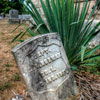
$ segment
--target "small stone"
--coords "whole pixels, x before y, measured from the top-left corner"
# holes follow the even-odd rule
[[[12,97],[11,100],[27,100],[21,95],[15,95],[15,97]]]

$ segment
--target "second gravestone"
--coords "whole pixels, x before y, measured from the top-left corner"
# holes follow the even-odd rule
[[[72,96],[77,94],[77,90],[73,75],[70,69],[70,67],[68,63],[68,60],[64,51],[61,41],[59,37],[56,33],[49,33],[51,34],[47,34],[39,36],[38,36],[31,38],[16,46],[12,51],[23,77],[27,86],[29,92],[31,96],[32,100],[67,100],[67,99],[72,97]]]
[[[16,23],[20,24],[20,18],[18,16],[18,10],[10,10],[9,13],[9,19],[8,20],[9,24],[16,24]]]
[[[10,10],[9,13],[10,18],[18,18],[18,10]]]

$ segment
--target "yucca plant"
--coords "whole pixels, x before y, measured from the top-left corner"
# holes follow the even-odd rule
[[[37,29],[37,33],[36,33],[31,31],[30,29],[25,27],[28,32],[33,36],[34,36],[38,34],[45,34],[53,32],[57,32],[60,36],[69,61],[70,65],[80,66],[81,65],[90,65],[94,63],[87,63],[87,61],[92,60],[95,58],[99,57],[99,54],[96,54],[92,56],[90,55],[93,53],[98,49],[100,48],[100,45],[99,45],[92,49],[89,49],[87,52],[86,48],[88,44],[100,31],[98,28],[100,24],[100,21],[95,27],[91,27],[92,22],[93,23],[95,15],[93,18],[92,16],[94,12],[99,1],[99,0],[98,1],[93,9],[90,14],[87,20],[85,26],[84,24],[89,7],[90,3],[89,4],[88,0],[84,0],[85,2],[84,1],[81,11],[80,8],[80,0],[44,0],[40,0],[41,4],[46,20],[47,24],[45,24],[45,22],[36,8],[34,4],[31,0],[25,0],[25,2],[24,6],[27,11],[32,17],[36,24],[35,32]],[[13,41],[21,35],[26,34],[24,33],[20,33],[15,37]],[[73,2],[78,2],[79,1],[79,3],[75,3]]]

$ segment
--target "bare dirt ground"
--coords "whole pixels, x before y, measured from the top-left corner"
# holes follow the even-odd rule
[[[6,19],[2,19],[4,20],[0,20],[0,100],[10,100],[13,95],[12,90],[16,93],[20,94],[25,95],[26,88],[23,80],[19,72],[16,64],[11,52],[11,50],[17,43],[18,42],[10,44],[9,43],[13,38],[15,35],[23,31],[25,31],[25,28],[22,26],[16,30],[16,31],[12,33],[12,31],[19,25],[10,25],[8,24]]]

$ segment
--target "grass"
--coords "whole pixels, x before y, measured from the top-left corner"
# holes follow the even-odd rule
[[[10,71],[9,68],[6,68],[6,72]]]
[[[1,72],[2,72],[1,68],[0,71]]]
[[[0,91],[5,91],[3,90],[7,89],[11,87],[11,83],[8,81],[9,82],[5,82],[1,87],[0,85]]]
[[[89,70],[91,74],[96,74],[100,75],[100,56],[99,58],[92,61],[93,62],[97,65],[93,66],[88,66],[88,70]]]
[[[7,68],[8,68],[12,66],[14,66],[8,62],[5,64],[6,69]]]
[[[2,63],[2,60],[0,58],[0,63]]]
[[[16,90],[17,93],[19,90],[22,95],[24,89],[25,92],[26,90],[26,88],[24,83],[22,79],[19,81],[14,81],[14,78],[13,78],[16,73],[19,73],[18,68],[16,66],[15,62],[11,53],[12,45],[17,44],[18,44],[17,42],[13,44],[8,45],[10,44],[9,43],[14,36],[19,32],[21,31],[25,31],[24,27],[22,26],[15,31],[16,32],[11,33],[12,30],[16,27],[18,26],[16,25],[10,25],[6,24],[9,22],[5,19],[4,20],[0,20],[0,100],[10,100],[13,94],[12,95],[11,89],[14,90]],[[2,40],[5,38],[6,36],[6,40]],[[27,26],[29,25],[27,22]],[[28,38],[28,37],[29,36],[25,37]],[[7,50],[7,54],[6,52]],[[2,33],[4,34],[1,34]]]
[[[82,66],[78,69],[82,71],[89,72],[91,74],[95,74],[100,75],[100,57],[97,58],[90,61],[85,62],[88,63],[94,63],[95,65]]]
[[[6,70],[7,73],[9,71],[9,67],[10,67],[14,66],[8,62],[5,64]]]
[[[15,74],[13,77],[14,81],[20,81],[21,79],[21,77],[19,73]]]

